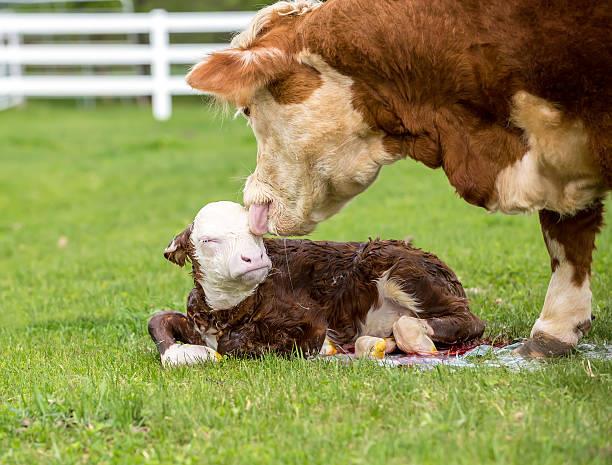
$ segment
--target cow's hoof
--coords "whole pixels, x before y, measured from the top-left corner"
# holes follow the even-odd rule
[[[562,341],[554,337],[542,332],[536,332],[519,347],[514,351],[519,355],[526,358],[541,358],[567,356],[576,348],[571,344]]]

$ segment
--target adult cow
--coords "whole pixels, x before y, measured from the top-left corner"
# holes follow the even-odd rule
[[[250,208],[251,230],[259,235],[269,231],[283,235],[307,233],[372,184],[382,166],[410,157],[432,168],[442,167],[458,194],[472,204],[503,213],[539,212],[545,242],[551,258],[552,276],[542,311],[521,353],[535,356],[567,353],[591,327],[590,270],[595,237],[602,225],[603,199],[612,185],[612,11],[609,2],[578,0],[331,0],[325,3],[311,1],[279,2],[260,11],[247,29],[234,38],[230,49],[216,53],[194,67],[187,78],[190,85],[237,106],[249,120],[258,141],[257,167],[246,183],[243,200]]]

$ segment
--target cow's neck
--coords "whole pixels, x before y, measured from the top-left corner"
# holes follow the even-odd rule
[[[377,128],[384,134],[384,147],[390,158],[381,161],[381,165],[406,157],[412,158],[432,168],[443,167],[451,183],[463,198],[476,205],[485,206],[490,203],[495,192],[494,180],[500,171],[523,157],[528,150],[520,130],[508,125],[512,93],[520,86],[501,51],[503,44],[488,42],[486,46],[474,45],[473,38],[480,37],[479,27],[472,15],[458,3],[451,15],[435,2],[362,2],[357,9],[353,1],[338,0],[313,11],[304,21],[300,31],[301,46],[318,55],[334,69],[353,80],[353,104],[370,127]]]

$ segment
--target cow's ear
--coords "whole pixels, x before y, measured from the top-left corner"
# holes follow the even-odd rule
[[[187,83],[194,88],[217,96],[238,106],[246,105],[250,98],[257,89],[274,80],[274,78],[285,71],[290,64],[290,56],[278,48],[270,47],[254,47],[249,49],[240,49],[236,48],[214,53],[204,60],[193,67],[186,77]]]
[[[193,224],[190,224],[186,229],[176,236],[174,238],[166,248],[164,251],[164,257],[168,260],[182,267],[189,258],[188,252],[191,245],[190,237],[193,228]]]

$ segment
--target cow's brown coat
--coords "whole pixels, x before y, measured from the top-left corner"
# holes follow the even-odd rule
[[[416,159],[431,167],[443,167],[459,194],[472,203],[483,206],[491,195],[496,174],[527,152],[520,130],[510,124],[513,94],[521,90],[555,103],[568,119],[580,118],[584,123],[608,186],[612,188],[612,118],[610,111],[612,104],[612,47],[609,40],[612,11],[605,3],[586,0],[558,0],[480,1],[420,0],[404,1],[330,0],[323,7],[301,16],[275,15],[249,48],[254,51],[268,47],[282,51],[277,57],[263,58],[256,68],[231,66],[223,55],[213,55],[206,66],[190,76],[190,85],[201,87],[200,81],[206,80],[205,89],[235,101],[234,82],[247,87],[256,81],[270,86],[279,102],[296,103],[308,97],[313,87],[312,77],[291,59],[305,49],[320,56],[335,69],[354,80],[354,104],[370,125],[386,134],[388,150]],[[226,73],[233,70],[238,74],[234,78]],[[219,75],[220,82],[209,80]]]

